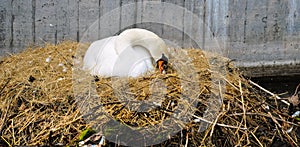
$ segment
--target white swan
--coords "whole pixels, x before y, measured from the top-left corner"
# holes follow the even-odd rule
[[[83,68],[86,70],[89,70],[92,75],[97,75],[105,77],[117,76],[122,77],[128,77],[126,76],[136,77],[148,71],[154,70],[154,61],[161,72],[165,72],[165,68],[168,61],[167,51],[167,47],[164,41],[154,33],[144,29],[135,28],[126,30],[119,35],[110,37],[100,40],[93,42],[88,49],[84,57],[84,64]]]

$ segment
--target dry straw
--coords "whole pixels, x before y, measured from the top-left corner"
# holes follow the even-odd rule
[[[288,114],[287,105],[278,101],[272,96],[258,88],[252,87],[250,82],[241,76],[237,69],[225,58],[195,49],[177,50],[173,49],[168,72],[165,76],[157,72],[136,78],[100,78],[92,81],[96,88],[97,97],[88,97],[89,101],[85,102],[84,109],[88,111],[92,110],[97,114],[106,113],[106,119],[97,118],[96,124],[100,122],[104,124],[112,118],[132,127],[142,127],[160,124],[165,120],[170,118],[178,109],[182,110],[176,115],[187,116],[188,121],[181,119],[168,124],[180,126],[182,130],[172,137],[160,143],[160,146],[173,145],[180,146],[198,146],[202,145],[211,146],[269,146],[276,142],[282,142],[291,146],[300,146],[299,122]],[[0,62],[0,109],[0,144],[7,145],[74,145],[78,143],[79,134],[84,130],[95,125],[95,121],[87,121],[80,101],[78,102],[74,93],[73,71],[74,65],[73,61],[77,58],[75,53],[79,44],[74,42],[64,42],[57,45],[47,45],[28,49],[21,53],[2,58]],[[135,101],[146,101],[155,105],[155,109],[151,109],[144,112],[138,112],[134,110],[137,106]],[[159,95],[159,91],[166,91],[163,98]],[[200,128],[208,124],[204,131]],[[95,108],[102,106],[101,111]],[[106,144],[110,143],[107,139]],[[196,87],[192,89],[188,87]]]

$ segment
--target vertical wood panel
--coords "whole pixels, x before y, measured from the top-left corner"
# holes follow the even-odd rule
[[[122,0],[121,11],[121,17],[120,28],[122,29],[132,26],[130,27],[134,27],[136,22],[136,5],[135,0]]]
[[[12,6],[10,0],[1,0],[0,11],[0,56],[5,55],[6,55],[11,52],[12,45],[13,45],[11,41],[12,41]]]
[[[197,43],[195,47],[199,48],[203,48],[204,44],[205,45],[203,37],[204,39],[205,35],[204,31],[205,15],[205,5],[204,1],[206,0],[197,0],[195,1],[194,2],[193,12],[195,15],[195,19],[194,17],[191,23],[192,23],[192,33],[193,39],[194,37],[197,42],[195,43]]]
[[[137,5],[136,6],[136,15],[135,13],[136,17],[136,21],[137,25],[136,27],[139,27],[139,24],[142,23],[142,19],[143,7],[143,0],[136,0]]]
[[[58,41],[57,38],[57,22],[58,24],[56,17],[56,6],[57,8],[59,4],[60,5],[59,1],[55,0],[36,0],[35,23],[35,33],[36,31],[35,37],[37,45],[38,44],[43,44],[47,42],[50,43],[55,43]]]
[[[252,0],[248,1],[247,18],[248,26],[252,26],[246,28],[246,42],[250,44],[252,44],[263,43],[267,41],[264,39],[266,34],[266,26],[268,5],[269,0]],[[250,37],[252,36],[258,36],[256,37]]]
[[[219,53],[220,54],[225,54],[227,44],[226,43],[226,39],[228,35],[228,27],[227,29],[228,23],[228,16],[229,18],[228,9],[228,0],[218,1],[220,0],[212,0],[206,2],[205,12],[206,16],[205,25],[206,23],[205,37],[206,41],[206,46],[215,52]]]
[[[0,6],[0,46],[1,48],[5,47],[6,30],[6,28],[9,28],[5,25],[7,25],[6,20],[6,16],[7,10],[4,8],[6,7]]]
[[[78,23],[76,23],[78,15],[78,4],[76,1],[72,0],[60,0],[60,1],[55,10],[56,17],[57,39],[58,41],[69,40],[76,40],[77,36],[78,27]]]
[[[69,32],[70,30],[69,35],[69,36],[66,37],[66,39],[70,39],[72,40],[79,41],[79,4],[78,0],[68,0],[68,11],[67,11],[69,19],[69,25],[70,27]]]
[[[183,27],[183,31],[187,34],[184,34],[183,39],[183,47],[186,48],[193,47],[192,42],[191,36],[193,38],[191,35],[192,34],[193,16],[194,0],[192,0],[188,2],[186,0],[184,5],[185,7],[183,19],[184,21]]]
[[[79,1],[79,33],[80,37],[84,37],[79,39],[81,40],[81,41],[86,41],[90,42],[94,41],[98,39],[99,25],[99,20],[100,12],[99,8],[100,4],[100,1],[96,0],[83,0]],[[83,40],[82,40],[81,39],[85,39]]]
[[[21,50],[29,45],[33,43],[33,38],[32,33],[33,35],[32,24],[32,5],[31,0],[29,1],[15,0],[13,1],[12,2],[12,12],[13,20],[12,24],[13,38],[12,43],[14,47],[12,48],[12,52],[17,52]]]
[[[229,25],[228,23],[229,28],[228,33],[228,37],[230,52],[228,53],[228,57],[232,59],[237,59],[236,56],[236,55],[240,56],[241,61],[243,57],[243,56],[245,53],[241,48],[243,49],[245,47],[243,47],[245,35],[244,33],[245,25],[247,25],[247,20],[245,16],[246,4],[246,0],[242,1],[236,0],[229,0]]]
[[[183,47],[186,48],[198,48],[202,47],[203,34],[202,30],[203,26],[203,13],[204,9],[203,0],[192,0],[190,1],[185,1],[184,8],[184,14],[183,18],[184,22],[183,31],[185,33],[183,37]]]
[[[161,22],[162,18],[162,12],[163,14],[162,6],[156,5],[159,4],[154,1],[150,2],[151,1],[140,1],[137,7],[137,22],[138,22],[142,23],[137,26],[138,27],[139,27],[147,29],[154,32],[163,38],[166,38],[162,35],[163,25],[163,24],[158,23]]]
[[[268,41],[281,41],[283,36],[283,30],[286,29],[285,26],[285,22],[283,21],[288,15],[287,16],[288,10],[287,11],[288,6],[287,1],[284,1],[270,0],[268,7],[267,16],[268,16],[267,27],[268,37],[267,35]]]
[[[298,0],[289,0],[287,6],[288,7],[287,10],[289,11],[286,18],[286,25],[287,29],[285,29],[284,38],[284,48],[290,52],[293,55],[289,56],[291,60],[298,61],[300,60],[299,54],[300,52],[300,29],[300,1]]]
[[[173,8],[175,9],[170,11],[169,9],[163,10],[162,17],[162,19],[166,20],[167,24],[163,26],[163,31],[162,35],[164,38],[168,38],[173,44],[174,42],[175,47],[179,47],[183,46],[183,41],[184,21],[183,16],[184,18],[184,9],[183,9],[185,2],[184,4],[184,0],[165,0],[166,3],[169,3],[174,4],[170,7],[175,7]]]
[[[219,10],[219,17],[220,15],[218,22],[219,22],[219,26],[217,31],[217,35],[219,39],[218,41],[219,41],[220,48],[224,50],[223,51],[222,54],[226,56],[228,55],[229,47],[228,41],[229,29],[229,3],[230,5],[229,0],[223,0],[222,2],[221,0],[218,8]]]
[[[288,3],[287,10],[289,11],[287,17],[286,21],[287,31],[287,35],[289,36],[298,35],[298,34],[300,31],[300,1],[298,0],[289,0]]]
[[[116,0],[112,1],[101,0],[100,7],[100,22],[99,29],[100,27],[99,37],[100,37],[99,39],[114,35],[120,30],[120,11],[121,11],[120,7],[121,3],[120,0]]]
[[[214,39],[218,34],[217,30],[219,23],[218,25],[218,20],[219,16],[218,13],[218,9],[215,8],[217,8],[219,4],[214,2],[216,1],[215,0],[205,1],[205,10],[204,8],[205,14],[205,24],[204,28],[205,36],[205,45],[204,49],[206,50],[210,50],[218,48],[218,42]]]
[[[56,18],[56,32],[57,40],[60,41],[66,40],[66,38],[69,38],[70,28],[70,19],[69,14],[71,13],[67,11],[69,11],[69,7],[68,0],[60,0],[60,4],[58,5],[57,6],[55,10]]]
[[[137,0],[137,3],[135,11],[136,11],[135,17],[136,21],[136,23],[135,27],[142,28],[149,30],[156,33],[157,35],[162,36],[162,34],[163,24],[160,23],[163,10],[163,6],[162,6],[160,1],[149,1]],[[156,13],[153,13],[154,12]]]
[[[244,32],[245,22],[247,21],[245,15],[246,4],[246,0],[241,1],[239,0],[231,0],[229,7],[230,15],[231,18],[229,23],[230,31],[229,29],[230,42],[244,42]]]
[[[295,54],[292,54],[292,50],[289,52],[290,56],[287,56],[286,48],[284,46],[284,38],[286,30],[286,25],[285,21],[288,17],[288,11],[289,13],[288,6],[288,1],[284,1],[272,0],[269,3],[268,7],[269,7],[267,12],[268,16],[267,27],[268,36],[267,34],[267,42],[273,42],[273,44],[266,44],[266,48],[268,48],[268,50],[264,49],[265,50],[259,50],[263,52],[257,52],[265,55],[263,59],[270,60],[274,60],[281,61],[285,58],[288,57],[289,60],[294,58],[295,60]],[[300,59],[300,55],[296,58]]]

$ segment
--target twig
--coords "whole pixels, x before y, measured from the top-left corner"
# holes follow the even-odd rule
[[[257,113],[247,112],[246,115],[256,115],[263,116],[271,118],[271,116],[266,114]],[[276,117],[272,116],[273,118],[280,121],[285,122],[289,124],[296,125],[294,126],[299,126],[299,125],[292,122],[287,121],[282,119],[280,119]],[[233,114],[228,114],[228,116],[233,116],[244,115],[244,113],[237,113]]]
[[[188,147],[188,137],[189,137],[187,132],[186,134],[186,140],[185,147]]]
[[[247,128],[246,122],[247,124],[246,115],[246,111],[244,101],[243,90],[242,89],[241,80],[239,80],[239,89],[241,96],[242,103],[243,115],[244,123],[244,127]]]
[[[232,126],[224,124],[216,123],[216,125],[223,127],[231,128],[236,129],[248,130],[246,129],[248,128],[242,128],[234,126]],[[202,121],[212,124],[213,122],[200,117],[195,115],[191,115],[194,117]]]
[[[12,102],[14,98],[17,98],[23,90],[24,88],[24,86],[23,86],[20,91],[19,91],[17,95],[14,96],[16,97],[11,97],[8,104],[6,111],[2,120],[2,123],[0,127],[0,134],[1,136],[4,127],[4,123],[5,123],[8,112],[10,108]]]
[[[216,123],[217,123],[218,119],[222,113],[220,113],[216,118],[213,123],[210,134],[210,137],[212,137]]]
[[[293,94],[295,97],[298,91],[298,89],[300,85],[300,83],[299,83],[295,90],[294,94]]]
[[[3,127],[6,120],[7,115],[10,107],[10,105],[9,103],[6,110],[6,111],[2,120],[2,123],[0,127],[0,135],[2,135],[2,132],[4,127]],[[10,104],[11,103],[11,101],[12,97],[10,100]]]
[[[7,86],[11,79],[12,78],[8,78],[8,79],[2,88],[1,87],[0,94],[1,94],[6,86]]]
[[[67,62],[70,66],[75,66],[73,64],[66,59],[64,55],[62,55],[55,47],[55,51]]]
[[[250,132],[252,135],[254,137],[261,147],[263,147],[262,143],[261,143],[254,133],[251,131]]]
[[[1,135],[1,139],[4,140],[7,145],[11,147],[12,145],[2,136]]]
[[[12,134],[13,140],[13,144],[16,144],[15,137],[14,127],[14,123],[13,120],[15,119],[11,119],[12,123]]]
[[[273,96],[277,99],[281,100],[281,101],[289,106],[290,104],[290,103],[284,100],[277,95],[264,88],[260,86],[254,82],[250,80],[249,79],[250,84],[251,84],[259,88],[269,94]]]

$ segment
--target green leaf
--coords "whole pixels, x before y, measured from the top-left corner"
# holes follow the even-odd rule
[[[86,139],[92,135],[93,134],[97,132],[90,128],[85,129],[87,130],[83,130],[79,136],[79,141],[82,141]]]

